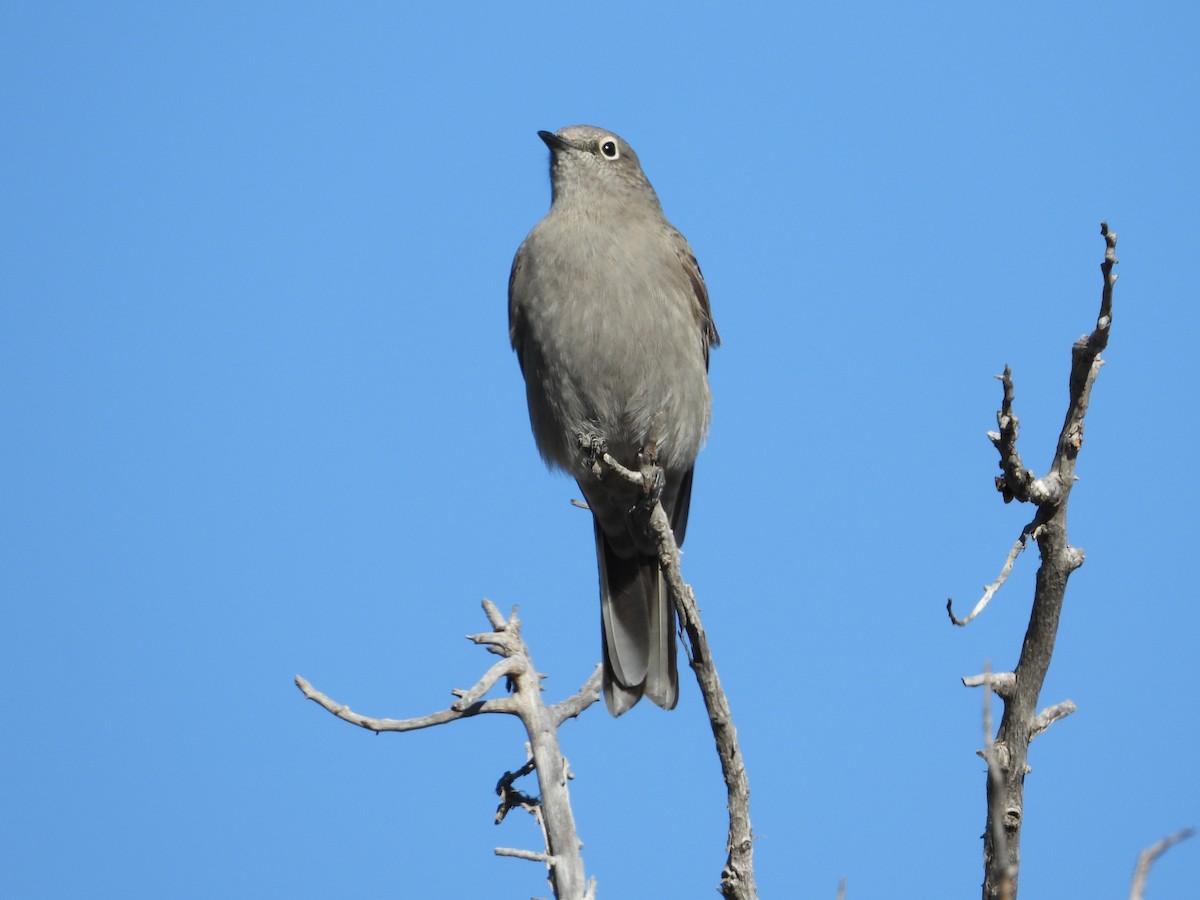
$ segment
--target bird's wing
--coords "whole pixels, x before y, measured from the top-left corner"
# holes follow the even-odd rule
[[[517,354],[518,362],[524,373],[522,337],[526,330],[523,312],[516,300],[519,290],[518,284],[523,270],[526,243],[522,243],[515,255],[510,273],[508,292],[508,299],[510,343]]]
[[[719,346],[720,338],[712,317],[708,293],[701,270],[694,254],[687,241],[680,232],[669,225],[668,237],[678,259],[691,285],[693,293],[693,315],[701,332],[702,346],[706,367],[708,366],[710,346]]]

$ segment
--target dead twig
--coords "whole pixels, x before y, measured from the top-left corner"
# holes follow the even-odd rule
[[[1145,850],[1140,854],[1136,865],[1130,892],[1130,900],[1143,900],[1143,895],[1146,878],[1153,863],[1172,846],[1193,836],[1196,829],[1189,827],[1168,836]]]
[[[946,609],[952,622],[959,626],[965,626],[982,612],[995,594],[1006,581],[1011,573],[1017,557],[1026,547],[1028,538],[1033,532],[1033,522],[1022,530],[1021,534],[1009,552],[998,578],[992,583],[984,588],[984,594],[972,610],[966,617],[961,619],[955,616],[953,609],[953,599],[948,597]]]

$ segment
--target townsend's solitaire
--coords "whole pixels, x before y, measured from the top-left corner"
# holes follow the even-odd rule
[[[661,501],[681,546],[686,530],[694,464],[710,420],[710,397],[707,379],[709,347],[719,343],[701,271],[685,238],[667,220],[633,150],[619,136],[592,126],[576,126],[538,134],[550,149],[552,200],[550,211],[525,239],[514,258],[509,287],[510,338],[524,375],[532,429],[542,458],[575,477],[593,514],[600,579],[605,700],[611,714],[620,715],[644,695],[663,708],[672,709],[678,700],[674,613],[662,577],[639,488],[594,463],[605,450],[626,467],[638,469],[652,440],[663,475]]]

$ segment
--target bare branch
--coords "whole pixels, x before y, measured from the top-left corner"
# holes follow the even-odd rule
[[[1030,731],[1030,740],[1045,731],[1055,722],[1077,711],[1076,703],[1068,699],[1041,711],[1035,719]]]
[[[505,658],[495,663],[471,689],[453,691],[459,698],[449,709],[413,719],[376,719],[357,714],[318,691],[305,679],[296,675],[296,684],[306,696],[342,720],[373,731],[409,731],[486,713],[502,713],[518,716],[527,731],[529,761],[515,773],[506,773],[496,788],[502,799],[496,818],[501,821],[509,809],[518,806],[531,812],[541,826],[546,844],[546,852],[498,848],[497,854],[544,862],[548,867],[550,884],[558,900],[589,900],[594,897],[594,881],[585,882],[580,840],[577,834],[567,790],[568,770],[557,740],[557,726],[568,717],[576,715],[596,700],[598,676],[594,674],[577,695],[551,708],[542,700],[540,678],[521,636],[516,607],[506,620],[495,605],[485,599],[482,606],[494,631],[470,636],[472,641]],[[513,780],[532,771],[537,773],[540,798],[533,798],[512,787]],[[481,698],[504,676],[513,690],[510,697],[487,700]]]
[[[1015,675],[1011,672],[991,673],[990,669],[981,674],[961,678],[965,687],[978,687],[983,686],[1002,698],[1010,696],[1015,686]]]
[[[466,709],[480,700],[496,683],[502,677],[511,678],[518,674],[521,667],[521,662],[513,658],[505,658],[494,664],[475,686],[465,691],[456,689],[451,692],[460,699],[451,705],[451,709],[458,710]]]
[[[402,732],[422,729],[486,713],[498,713],[515,714],[515,707],[508,698],[487,701],[462,709],[451,708],[427,715],[408,719],[374,718],[355,713],[347,706],[338,703],[316,689],[302,676],[296,675],[294,681],[305,696],[342,720],[374,732]]]
[[[1004,474],[996,479],[996,488],[1002,493],[1006,504],[1015,498],[1024,502],[1031,500],[1032,486],[1037,480],[1033,473],[1024,466],[1017,448],[1019,433],[1019,419],[1013,410],[1014,390],[1011,369],[1007,364],[1002,375],[996,376],[1003,384],[1002,406],[996,415],[999,432],[989,432],[988,436],[1000,453],[1000,466]]]
[[[662,470],[656,464],[659,429],[656,424],[640,457],[640,472],[624,466],[587,435],[580,435],[580,446],[591,454],[597,468],[601,461],[616,475],[642,490],[643,498],[640,507],[649,513],[649,525],[657,541],[660,564],[667,587],[690,645],[689,661],[701,689],[727,788],[729,817],[728,854],[719,887],[720,893],[729,900],[756,900],[757,894],[753,871],[753,838],[749,818],[749,788],[730,708],[715,668],[692,590],[683,580],[680,569],[680,554],[671,525],[659,500],[664,480]]]
[[[495,790],[501,801],[497,809],[495,823],[500,824],[507,816],[508,812],[515,808],[521,808],[534,815],[541,824],[540,814],[538,812],[538,801],[513,786],[516,780],[534,771],[534,764],[531,757],[516,772],[505,772],[498,782]]]
[[[500,856],[516,858],[545,863],[549,866],[553,864],[555,860],[543,852],[532,851],[512,848],[505,848],[501,847],[494,850],[495,855]]]
[[[980,614],[986,607],[994,595],[1007,580],[1012,570],[1017,557],[1025,549],[1028,537],[1034,532],[1034,523],[1030,522],[1022,531],[1018,539],[1010,550],[998,578],[991,584],[985,587],[983,595],[969,615],[961,619],[955,616],[952,606],[952,598],[947,599],[947,611],[953,623],[959,626],[965,626]]]
[[[1010,553],[999,580],[987,589],[972,615],[961,621],[946,606],[954,624],[965,624],[981,610],[1006,578],[1028,535],[1037,541],[1041,562],[1037,574],[1033,604],[1018,663],[1013,671],[1011,683],[984,679],[985,687],[995,685],[1004,702],[1004,714],[993,746],[987,750],[989,767],[987,786],[988,813],[984,839],[985,882],[983,888],[984,900],[1015,897],[1019,869],[1024,780],[1027,773],[1029,741],[1075,708],[1069,700],[1034,715],[1053,652],[1068,578],[1085,561],[1083,551],[1070,545],[1067,536],[1067,510],[1070,493],[1076,481],[1076,460],[1083,441],[1083,421],[1089,405],[1092,387],[1103,363],[1098,354],[1107,346],[1112,317],[1116,234],[1100,223],[1107,247],[1102,265],[1103,291],[1095,329],[1073,343],[1067,409],[1049,473],[1040,479],[1024,466],[1017,448],[1019,422],[1014,409],[1012,370],[1006,366],[1002,376],[1003,398],[997,417],[999,431],[988,433],[999,454],[1002,474],[995,482],[1004,499],[1033,503],[1037,512]]]
[[[840,880],[838,890],[836,897],[836,900],[845,900],[847,880],[844,876]]]
[[[757,900],[753,866],[753,837],[749,815],[749,787],[730,707],[715,667],[692,589],[683,581],[679,565],[680,554],[669,522],[661,504],[656,504],[651,517],[651,524],[658,539],[660,559],[667,585],[690,645],[690,662],[703,696],[727,788],[727,800],[729,815],[728,854],[718,891],[728,900]]]
[[[991,696],[992,681],[989,664],[984,671],[983,723],[984,749],[982,753],[988,768],[989,826],[988,833],[1001,859],[1007,859],[1008,830],[1013,824],[1007,815],[1002,814],[1000,804],[990,802],[990,798],[1001,793],[1003,789],[1002,771],[1011,764],[1006,746],[997,746],[992,737]],[[1000,874],[997,885],[999,900],[1012,900],[1016,894],[1017,865],[1013,861]],[[1019,814],[1015,824],[1019,828]]]
[[[1167,850],[1176,844],[1193,836],[1196,828],[1188,827],[1170,835],[1142,852],[1137,862],[1131,886],[1130,900],[1142,900],[1146,878],[1153,863]]]
[[[482,598],[482,606],[486,615],[495,632],[502,633],[519,632],[518,608],[513,606],[507,621],[494,603],[486,598]]]
[[[600,698],[602,686],[602,667],[598,665],[588,680],[575,695],[553,705],[550,709],[554,721],[557,726],[567,719],[576,717]]]
[[[684,582],[680,568],[680,554],[670,522],[655,492],[663,483],[662,473],[655,463],[654,431],[644,454],[640,473],[630,470],[605,453],[602,460],[619,476],[641,488],[651,503],[649,523],[657,541],[660,563],[665,581],[690,646],[688,657],[703,696],[727,788],[727,802],[729,814],[728,853],[718,890],[728,900],[758,900],[753,868],[753,837],[749,816],[749,787],[730,707],[715,667],[691,587]]]
[[[624,479],[637,486],[643,486],[644,482],[642,474],[627,468],[618,461],[610,454],[606,452],[603,456],[603,461],[615,472]]]

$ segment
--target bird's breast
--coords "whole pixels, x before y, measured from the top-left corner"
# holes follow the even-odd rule
[[[535,230],[525,279],[526,356],[534,361],[536,371],[529,371],[531,412],[536,402],[550,414],[534,429],[546,457],[570,469],[580,456],[572,436],[579,433],[599,434],[608,444],[611,452],[630,465],[654,426],[662,431],[661,461],[687,467],[693,462],[707,429],[710,405],[700,328],[692,310],[691,285],[673,249],[653,229],[584,227],[585,223],[569,223],[564,227]]]

